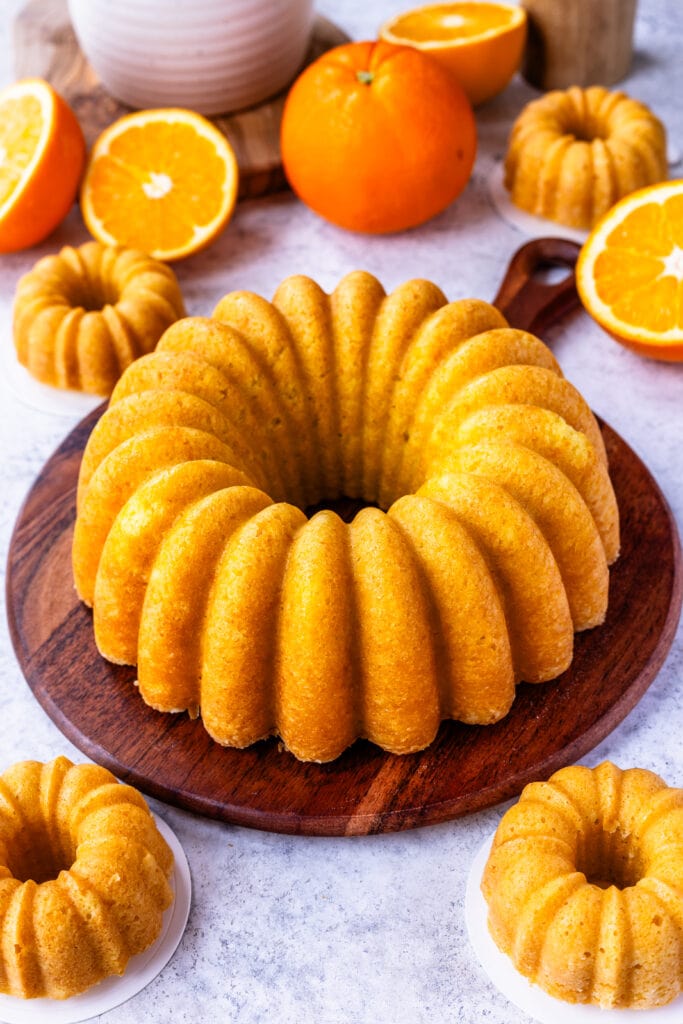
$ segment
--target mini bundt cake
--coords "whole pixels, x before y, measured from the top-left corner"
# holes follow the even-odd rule
[[[178,318],[186,316],[177,278],[168,266],[137,250],[89,242],[78,248],[64,247],[59,254],[43,257],[18,283],[14,308],[14,339],[18,359],[38,381],[58,387],[108,395],[125,368],[138,357],[153,350],[162,333]]]
[[[23,998],[46,997],[63,999],[81,992],[111,975],[122,975],[130,958],[148,947],[160,934],[163,912],[174,899],[169,883],[174,857],[159,831],[142,796],[132,787],[120,784],[108,770],[94,765],[75,765],[62,756],[46,765],[32,760],[15,764],[0,777],[0,992]]]
[[[526,211],[572,227],[588,229],[621,198],[639,188],[665,180],[668,176],[665,128],[648,107],[620,92],[611,92],[599,85],[584,89],[574,86],[565,91],[553,91],[526,105],[513,125],[504,166],[504,182],[513,203]]]
[[[444,717],[480,724],[495,722],[508,712],[519,679],[537,683],[557,677],[572,661],[573,632],[602,623],[607,607],[608,567],[619,551],[618,513],[600,431],[587,405],[537,337],[509,327],[497,309],[476,299],[448,303],[439,289],[425,280],[410,281],[387,296],[374,276],[354,271],[328,296],[308,277],[292,276],[279,287],[272,303],[250,292],[235,292],[220,300],[212,319],[187,318],[169,328],[153,354],[141,358],[123,375],[88,443],[81,465],[73,557],[77,593],[94,611],[95,640],[103,656],[116,663],[137,664],[142,698],[157,710],[201,713],[205,728],[221,744],[243,747],[274,733],[301,760],[331,761],[359,736],[399,754],[428,746]],[[367,503],[349,525],[327,508],[307,519],[306,508],[344,495]]]
[[[494,940],[521,973],[555,997],[574,1003],[593,1003],[605,1008],[646,1008],[666,1004],[680,994],[683,983],[683,789],[670,788],[654,773],[639,768],[622,771],[607,761],[594,770],[574,766],[557,771],[548,782],[531,783],[500,822],[482,881],[482,890],[488,905],[488,926]]]

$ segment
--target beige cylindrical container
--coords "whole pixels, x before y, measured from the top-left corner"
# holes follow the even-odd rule
[[[563,89],[576,85],[584,87],[596,84],[608,86],[620,81],[628,72],[632,57],[632,45],[636,0],[522,0],[522,5],[527,10],[529,22],[527,49],[522,72],[529,83],[544,90]]]
[[[116,0],[68,0],[71,19],[82,50],[106,88],[114,97],[136,108],[182,106],[206,114],[225,113],[252,106],[278,93],[290,83],[303,63],[311,35],[313,0]]]

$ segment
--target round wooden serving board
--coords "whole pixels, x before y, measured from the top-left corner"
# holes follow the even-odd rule
[[[678,534],[666,501],[645,465],[610,426],[601,425],[621,515],[622,551],[611,572],[609,611],[603,626],[577,636],[571,669],[550,684],[520,686],[510,714],[494,726],[476,727],[446,721],[432,746],[415,755],[393,756],[362,740],[328,765],[301,764],[273,738],[241,751],[221,747],[211,740],[198,719],[155,712],[144,704],[135,687],[136,669],[111,665],[99,655],[94,644],[91,612],[77,600],[70,562],[77,478],[83,447],[104,406],[90,414],[72,431],[43,468],[19,515],[10,547],[7,578],[7,605],[11,635],[22,670],[38,701],[65,735],[87,755],[153,797],[232,823],[281,832],[325,835],[364,834],[399,830],[444,821],[494,804],[519,793],[524,785],[580,758],[616,727],[639,700],[657,673],[673,640],[683,597]],[[515,255],[495,301],[518,327],[547,322],[577,301],[571,279],[551,286],[534,280],[535,271],[551,264],[572,267],[578,247],[546,239],[530,243]]]
[[[15,20],[13,45],[16,78],[35,76],[45,78],[71,105],[79,120],[89,148],[106,127],[131,109],[111,96],[104,88],[81,51],[70,21],[66,0],[29,0]],[[279,139],[280,123],[287,89],[277,95],[249,109],[209,118],[229,140],[235,152],[240,171],[239,198],[252,198],[288,188],[281,162]],[[308,64],[330,48],[348,42],[349,37],[331,21],[318,14],[314,22],[311,43],[304,64]]]
[[[604,626],[577,636],[571,669],[552,684],[520,686],[510,714],[493,727],[474,727],[444,722],[434,744],[421,753],[400,757],[387,754],[367,742],[358,742],[336,761],[324,766],[299,763],[272,739],[242,751],[222,748],[211,740],[198,720],[155,712],[143,704],[134,685],[135,669],[111,665],[99,656],[94,643],[91,613],[78,601],[73,585],[70,560],[77,476],[83,447],[101,411],[96,410],[76,427],[46,464],[19,515],[10,550],[6,598],[13,641],[23,672],[38,701],[66,736],[87,755],[152,796],[233,823],[282,832],[335,835],[399,830],[450,819],[516,795],[528,781],[545,777],[589,751],[625,717],[651,683],[673,639],[681,603],[677,534],[665,500],[647,469],[613,429],[602,426],[622,518],[622,553],[611,573],[609,612]]]

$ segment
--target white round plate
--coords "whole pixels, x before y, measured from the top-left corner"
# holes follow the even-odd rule
[[[552,997],[530,982],[517,971],[509,957],[500,951],[490,935],[487,924],[488,909],[480,888],[483,872],[490,852],[493,836],[489,836],[475,856],[468,878],[465,897],[465,918],[470,941],[484,970],[497,989],[512,1003],[534,1020],[546,1024],[634,1024],[680,1024],[683,1019],[683,995],[667,1005],[648,1010],[605,1009],[592,1005],[572,1004]]]
[[[175,834],[163,820],[154,815],[159,831],[171,848],[174,856],[174,871],[170,881],[174,894],[174,901],[164,914],[161,932],[155,943],[129,961],[123,976],[112,976],[83,993],[64,1000],[40,998],[26,1000],[8,995],[0,995],[0,1020],[6,1024],[70,1024],[90,1019],[118,1006],[138,993],[156,977],[171,958],[177,947],[186,927],[191,903],[191,880],[188,862],[182,847]]]
[[[488,178],[488,188],[491,199],[499,215],[509,224],[530,238],[548,237],[565,238],[582,244],[588,236],[588,231],[572,228],[526,212],[513,204],[503,183],[503,165],[502,161],[497,161],[494,165]]]
[[[537,238],[550,236],[564,238],[583,244],[589,234],[588,230],[576,229],[527,212],[514,205],[509,198],[509,194],[504,185],[504,162],[499,160],[495,162],[488,179],[488,188],[490,197],[499,215],[509,224],[530,238]],[[681,154],[676,144],[669,138],[667,145],[667,161],[670,167],[675,167],[681,160]]]
[[[3,332],[0,342],[2,352],[3,376],[7,386],[22,403],[41,412],[68,417],[75,419],[81,419],[105,400],[106,396],[93,395],[74,390],[57,388],[42,383],[35,379],[17,359],[12,337]]]

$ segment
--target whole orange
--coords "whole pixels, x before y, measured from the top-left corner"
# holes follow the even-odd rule
[[[329,51],[308,67],[294,83],[285,103],[281,132],[282,159],[288,179],[296,194],[321,217],[350,230],[373,233],[395,232],[418,225],[446,208],[467,185],[476,154],[476,128],[471,105],[453,77],[433,58],[412,47],[397,46],[381,41],[349,43]]]

